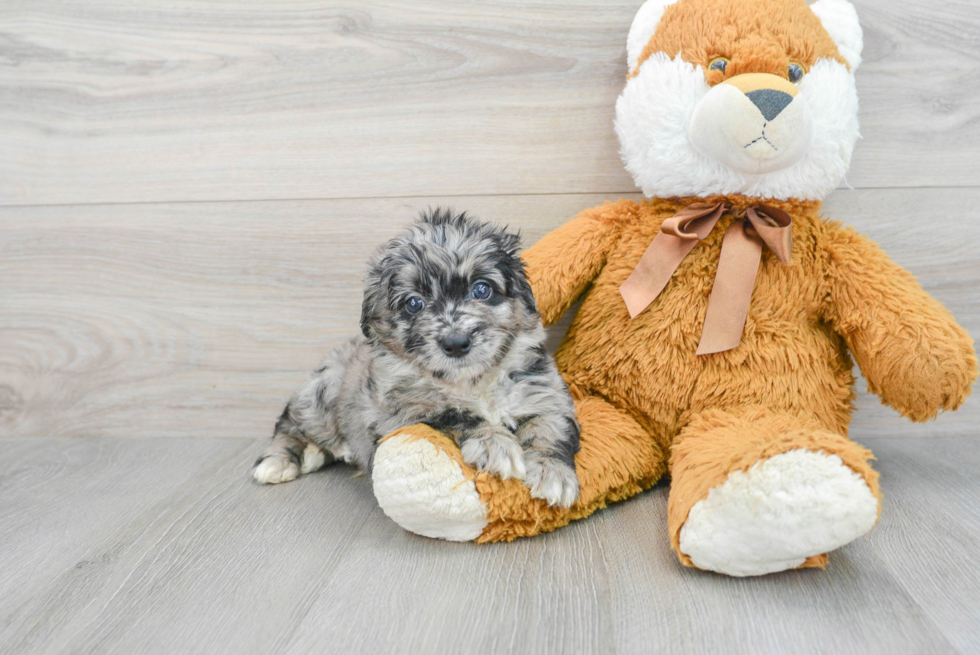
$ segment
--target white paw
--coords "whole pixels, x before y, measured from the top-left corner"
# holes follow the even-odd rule
[[[532,497],[543,499],[551,506],[571,507],[579,496],[579,483],[575,470],[561,461],[532,452],[526,454],[527,472],[525,483],[530,489]]]
[[[257,463],[253,469],[253,477],[255,481],[264,484],[273,484],[291,481],[297,478],[300,473],[300,469],[288,456],[282,455],[271,455],[263,458]]]
[[[308,444],[304,450],[302,457],[302,462],[301,473],[306,474],[318,470],[324,466],[326,459],[324,451],[315,444]]]
[[[799,449],[777,455],[754,465],[748,470],[731,472],[725,482],[709,491],[708,496],[694,505],[680,533],[680,549],[699,568],[737,576],[759,575],[798,567],[809,557],[832,551],[864,534],[872,528],[877,519],[878,503],[863,477],[845,465],[838,456]]]
[[[515,437],[503,428],[480,428],[464,441],[460,449],[464,462],[480,470],[494,474],[503,480],[511,478],[524,479],[526,475],[526,470],[522,448]]]
[[[386,440],[379,445],[375,455],[372,479],[375,496],[384,512],[405,530],[428,537],[457,541],[469,541],[478,538],[487,524],[486,511],[473,481],[466,478],[457,462],[429,441],[400,435]]]

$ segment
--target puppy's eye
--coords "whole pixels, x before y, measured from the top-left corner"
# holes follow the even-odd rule
[[[726,70],[729,60],[723,57],[719,57],[711,61],[708,68],[713,71],[719,71],[724,74]]]
[[[798,83],[802,79],[805,74],[805,71],[802,66],[796,63],[791,63],[788,68],[788,78],[793,84]]]
[[[489,284],[483,281],[478,281],[471,287],[471,294],[474,299],[479,300],[488,300],[492,295],[493,291]]]
[[[423,299],[417,296],[412,296],[407,299],[405,303],[406,311],[410,314],[417,314],[423,310],[425,306],[425,303]]]

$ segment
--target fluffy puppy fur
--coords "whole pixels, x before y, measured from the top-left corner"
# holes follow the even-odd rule
[[[371,473],[377,440],[400,427],[423,422],[454,437],[466,463],[503,478],[523,478],[533,496],[566,508],[574,503],[580,491],[573,458],[579,447],[579,429],[571,396],[544,344],[545,332],[518,252],[520,236],[461,214],[437,210],[423,215],[418,222],[378,251],[367,273],[361,320],[362,334],[333,351],[302,389],[290,400],[277,424],[272,443],[254,465],[253,478],[262,484],[289,481],[334,460],[342,460]]]

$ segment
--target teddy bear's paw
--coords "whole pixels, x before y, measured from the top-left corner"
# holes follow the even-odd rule
[[[522,449],[515,436],[503,427],[495,426],[481,427],[465,434],[460,447],[460,451],[464,462],[479,470],[488,472],[504,480],[511,478],[523,480],[527,473]]]
[[[863,477],[844,464],[838,456],[799,449],[780,454],[755,464],[746,471],[733,471],[722,484],[711,489],[706,497],[693,506],[680,532],[680,550],[699,568],[736,576],[752,576],[800,567],[807,558],[832,551],[864,534],[872,528],[878,517],[878,502]]]
[[[473,482],[464,475],[459,463],[429,440],[406,434],[398,434],[380,443],[376,451],[372,475],[374,493],[385,514],[408,531],[425,536],[453,541],[468,541],[478,538],[487,524],[486,509]]]
[[[527,472],[525,483],[530,489],[531,497],[545,500],[550,506],[571,507],[579,496],[579,482],[574,468],[560,460],[543,455],[539,453],[530,452],[525,454]]]

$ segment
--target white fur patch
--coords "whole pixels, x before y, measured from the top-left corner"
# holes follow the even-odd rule
[[[276,484],[291,481],[296,479],[300,473],[299,467],[287,456],[272,455],[265,458],[254,467],[253,472],[253,479],[257,482],[264,484]]]
[[[503,480],[514,478],[523,480],[527,473],[522,447],[513,435],[506,428],[492,427],[480,429],[475,433],[481,436],[474,436],[466,440],[460,448],[461,455],[464,462],[477,469],[491,473]]]
[[[473,482],[464,477],[459,464],[429,441],[400,435],[383,441],[376,451],[372,476],[375,495],[384,513],[406,530],[424,536],[455,541],[469,541],[478,538],[488,522],[485,508]]]
[[[573,468],[552,458],[544,457],[539,453],[532,453],[528,458],[526,484],[531,488],[531,497],[543,499],[551,506],[571,507],[580,494],[580,487],[576,472]]]
[[[820,0],[810,5],[810,9],[820,18],[822,25],[835,43],[841,55],[849,64],[852,70],[856,70],[862,62],[863,40],[863,32],[854,6],[846,0]]]
[[[839,61],[827,59],[818,61],[800,83],[800,97],[807,103],[812,123],[813,136],[806,154],[794,164],[784,169],[758,174],[742,173],[704,154],[694,147],[688,136],[690,122],[698,104],[711,90],[701,68],[678,58],[672,59],[663,53],[654,53],[642,66],[638,75],[630,79],[617,101],[615,126],[624,163],[639,188],[649,197],[703,196],[737,194],[763,198],[821,200],[838,185],[846,173],[858,134],[858,103],[853,74]]]
[[[724,483],[710,490],[707,497],[694,505],[680,533],[680,549],[699,568],[735,576],[750,576],[796,568],[809,557],[832,551],[866,533],[877,521],[878,503],[863,477],[845,465],[838,456],[799,449],[780,454],[758,463],[747,471],[733,471]]]
[[[677,2],[679,0],[647,0],[636,13],[631,25],[627,40],[627,58],[628,68],[631,73],[635,70],[640,56],[655,32],[667,7]]]
[[[301,474],[306,474],[318,470],[324,466],[325,460],[325,454],[321,448],[314,444],[308,444],[304,450],[302,458]]]
[[[773,119],[767,120],[758,107],[740,90],[728,84],[718,84],[709,91],[698,104],[691,118],[688,137],[691,143],[700,153],[725,165],[729,168],[744,173],[766,173],[787,168],[802,159],[812,145],[812,120],[806,100],[799,95]]]

